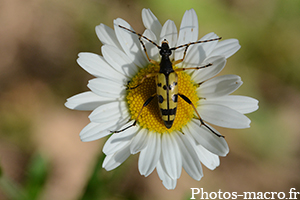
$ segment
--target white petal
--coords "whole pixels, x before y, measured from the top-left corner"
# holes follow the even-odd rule
[[[130,150],[131,154],[135,154],[139,152],[146,147],[146,141],[147,143],[146,139],[148,131],[147,129],[141,129],[132,140],[130,147]]]
[[[172,179],[166,174],[162,168],[163,167],[161,165],[159,161],[156,168],[159,178],[162,180],[163,185],[169,190],[174,189],[175,189],[177,181],[177,179]]]
[[[106,142],[102,150],[106,155],[113,154],[120,150],[125,146],[129,145],[132,139],[136,134],[139,128],[140,127],[134,126],[120,133],[116,133],[111,136]],[[128,123],[121,128],[123,128],[127,127],[133,123],[134,122],[129,122],[131,123]]]
[[[189,137],[187,137],[181,133],[177,134],[176,135],[176,139],[180,149],[182,155],[183,167],[188,174],[194,179],[199,181],[202,178],[203,174],[201,164],[199,160],[198,156],[195,150],[194,149],[196,145],[195,142],[191,142],[187,139],[189,139]]]
[[[199,120],[193,119],[187,126],[183,127],[183,131],[186,135],[190,135],[191,136],[200,144],[205,148],[211,152],[220,156],[224,156],[228,154],[229,149],[227,144],[224,138],[220,137],[219,137],[203,126],[200,127],[200,123]],[[218,132],[211,127],[217,134]]]
[[[183,67],[187,68],[192,67],[196,67],[202,65],[200,66],[204,65],[202,63],[203,61],[206,57],[205,52],[201,44],[195,44],[190,46],[185,58],[182,63]],[[189,70],[186,72],[190,72],[192,70]],[[198,71],[203,71],[201,70],[195,70]]]
[[[177,142],[174,137],[169,134],[163,134],[162,137],[162,161],[164,164],[166,171],[172,180],[173,179],[177,179],[180,177],[182,168],[182,160],[181,155]]]
[[[113,46],[108,45],[104,45],[101,49],[102,49],[102,53],[105,60],[117,71],[123,74],[127,77],[132,77],[138,72],[138,68],[128,57],[124,52],[117,48]]]
[[[119,19],[114,20],[115,32],[119,42],[123,49],[126,54],[129,58],[131,60],[138,66],[142,68],[146,66],[148,64],[148,60],[145,59],[144,51],[142,50],[140,41],[139,40],[137,35],[130,32],[129,31],[119,27],[118,25],[128,28],[132,30],[133,30],[131,26],[125,21],[123,19],[117,18]]]
[[[199,144],[197,145],[195,145],[195,150],[197,153],[198,157],[204,166],[205,165],[208,169],[213,170],[217,167],[219,166],[220,162],[219,157],[216,155],[212,153]]]
[[[218,41],[210,41],[212,42],[208,42],[196,44],[191,45],[188,50],[186,54],[186,56],[182,63],[182,66],[187,67],[193,67],[206,65],[205,64],[201,62],[203,62],[215,47],[216,46]],[[205,40],[218,38],[218,36],[217,35],[213,33],[209,33],[199,40],[199,41],[203,41]]]
[[[194,10],[195,9],[191,9],[186,11],[183,17],[180,28],[178,39],[177,46],[189,43],[190,42],[192,42],[197,41],[198,37],[198,21],[196,13]],[[181,48],[175,51],[175,60],[182,59],[183,55],[184,48]]]
[[[150,29],[155,35],[157,39],[158,38],[160,34],[162,27],[162,26],[156,17],[151,11],[150,9],[145,9],[145,7],[142,11],[142,20],[144,25],[146,29]]]
[[[212,98],[205,100],[200,100],[200,104],[202,105],[209,104],[219,104],[225,106],[226,106],[239,112],[243,114],[245,114],[253,112],[257,110],[258,108],[258,100],[255,99],[250,97],[245,96],[233,95],[227,95],[229,96],[225,96],[217,98]]]
[[[104,77],[113,80],[118,81],[122,81],[125,77],[125,76],[115,70],[105,61],[103,57],[96,54],[90,53],[80,53],[78,54],[79,58],[77,59],[77,63],[85,70],[92,75],[96,77]]]
[[[115,122],[113,121],[106,123],[96,123],[92,122],[90,123],[85,127],[84,127],[80,133],[80,139],[84,142],[93,141],[99,139],[108,135],[112,133],[110,133],[111,128],[115,127]]]
[[[218,42],[217,46],[215,48],[211,54],[209,55],[212,56],[216,56],[221,55],[226,57],[227,58],[231,56],[239,50],[241,46],[239,45],[239,41],[236,39],[229,39],[222,41]]]
[[[170,20],[167,20],[163,26],[162,29],[160,36],[160,40],[159,43],[160,46],[165,39],[168,41],[169,45],[170,48],[175,47],[177,42],[177,30],[176,26],[174,22]],[[171,54],[170,59],[171,60],[173,60],[174,56],[174,54]]]
[[[107,155],[103,162],[102,167],[109,171],[114,169],[123,163],[130,155],[129,146],[129,142],[128,144],[114,154]]]
[[[149,132],[147,138],[147,147],[145,148],[141,151],[139,156],[138,167],[141,175],[147,176],[152,173],[152,172],[155,168],[159,159],[161,152],[161,141],[160,134]]]
[[[124,86],[117,82],[103,78],[96,78],[89,81],[88,86],[93,92],[102,97],[111,98],[120,98],[127,94],[126,93],[125,86]]]
[[[197,41],[198,37],[198,20],[197,15],[194,9],[191,9],[186,11],[181,22],[181,24],[179,34],[178,41],[177,45],[180,45],[195,41]]]
[[[104,45],[106,44],[114,46],[120,49],[121,47],[119,43],[115,34],[114,30],[107,26],[101,23],[100,25],[96,26],[95,30],[98,37],[102,44]]]
[[[209,57],[207,56],[214,50],[218,43],[218,41],[213,41],[209,42],[206,42],[201,44],[203,49],[204,49],[205,53],[205,57]],[[202,37],[200,40],[201,41],[213,39],[219,38],[219,36],[212,32],[210,33],[209,33]]]
[[[170,48],[175,47],[177,42],[177,29],[175,23],[171,20],[167,20],[163,26],[162,29],[161,33],[159,39],[160,37],[159,45],[161,44],[164,39],[166,39],[168,41],[169,45]]]
[[[219,56],[213,56],[215,57],[210,57],[205,59],[201,65],[202,66],[204,66],[210,63],[213,65],[206,68],[197,70],[196,69],[192,75],[192,80],[193,80],[198,83],[200,83],[213,77],[216,75],[225,67],[226,61],[225,57]],[[201,85],[200,87],[202,87]]]
[[[214,104],[205,104],[204,106],[200,105],[197,109],[200,115],[203,119],[203,120],[218,126],[229,128],[237,128],[235,129],[249,128],[251,120],[247,117],[239,112],[225,106]]]
[[[70,109],[80,110],[84,110],[88,111],[93,110],[99,106],[103,104],[108,103],[112,101],[114,101],[114,99],[101,97],[90,91],[86,92],[84,92],[73,96],[67,99],[67,101],[64,105]]]
[[[89,116],[89,117],[92,122],[101,123],[107,122],[110,121],[115,121],[117,124],[118,122],[118,121],[125,118],[129,118],[129,115],[127,107],[125,102],[123,101],[120,102],[116,101],[115,102],[111,102],[100,106],[93,111]]]
[[[219,76],[211,79],[201,84],[197,90],[198,96],[202,98],[211,98],[223,96],[227,95],[233,92],[241,86],[243,82],[242,82],[240,77],[236,75],[222,75],[224,76]]]

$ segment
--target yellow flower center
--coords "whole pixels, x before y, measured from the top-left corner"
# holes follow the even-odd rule
[[[138,119],[138,115],[147,99],[155,94],[156,94],[156,89],[155,76],[150,77],[145,79],[140,86],[140,82],[146,74],[155,73],[159,71],[159,67],[150,63],[147,67],[142,69],[133,77],[128,86],[129,88],[133,88],[135,89],[128,89],[127,100],[129,111],[131,115],[131,119],[136,120],[137,118],[137,122],[141,127],[159,133],[170,133],[175,130],[179,130],[189,122],[194,116],[194,111],[193,107],[186,102],[180,97],[178,95],[178,100],[176,116],[173,124],[170,129],[166,128],[162,119],[160,113],[157,96],[155,95],[154,99],[145,107],[143,109]],[[178,92],[184,95],[189,98],[194,105],[197,106],[197,102],[199,98],[196,91],[197,86],[191,79],[190,75],[182,71],[183,72],[176,72],[178,76]],[[134,87],[138,85],[138,87],[134,88]]]

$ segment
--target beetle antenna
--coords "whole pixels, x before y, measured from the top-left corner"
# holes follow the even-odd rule
[[[119,27],[124,29],[137,35],[141,38],[144,38],[145,39],[154,45],[158,48],[160,49],[162,48],[153,41],[139,33],[136,32],[123,26],[119,25],[118,24]]]
[[[221,40],[222,38],[223,37],[218,37],[220,38],[216,38],[207,40],[202,40],[194,42],[189,42],[191,43],[186,44],[171,48],[170,50],[175,50],[183,47],[187,47],[194,44],[203,43],[214,41]]]

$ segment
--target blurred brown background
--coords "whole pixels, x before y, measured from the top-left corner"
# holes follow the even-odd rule
[[[190,199],[192,187],[204,188],[206,192],[216,192],[220,189],[224,192],[237,192],[274,191],[287,193],[293,187],[300,193],[300,147],[298,143],[300,130],[300,58],[299,54],[300,38],[300,1],[267,0],[263,1],[215,0],[208,1],[200,0],[173,1],[169,0],[84,0],[1,0],[0,5],[0,162],[4,179],[12,181],[21,193],[35,192],[35,199],[57,200],[88,199],[141,199],[145,200],[156,199]],[[100,169],[98,174],[91,175],[102,154],[101,150],[105,139],[98,141],[86,143],[81,142],[78,135],[82,128],[89,123],[88,112],[71,111],[64,107],[65,99],[73,95],[88,90],[86,86],[88,80],[92,77],[77,65],[76,60],[78,52],[92,52],[100,54],[101,45],[94,31],[95,26],[102,23],[112,27],[112,21],[119,17],[125,19],[139,32],[143,32],[141,13],[142,8],[150,8],[162,24],[168,19],[173,19],[178,28],[185,10],[194,8],[198,16],[200,28],[199,38],[212,31],[225,39],[238,38],[242,48],[229,60],[222,74],[236,74],[241,76],[244,84],[235,94],[250,96],[259,100],[259,110],[247,116],[253,121],[250,129],[238,130],[218,129],[225,136],[231,150],[227,157],[221,159],[221,164],[214,172],[204,168],[204,176],[199,183],[183,172],[175,190],[167,191],[162,185],[155,172],[147,178],[140,176],[137,167],[137,155],[131,157],[123,165],[111,172]],[[86,189],[91,177],[102,175],[98,180],[107,180],[102,184],[96,189],[99,194],[107,187],[113,188],[104,197],[97,194],[90,198],[92,192]],[[10,199],[10,193],[6,183],[0,181],[0,199]],[[114,181],[110,182],[112,176]]]

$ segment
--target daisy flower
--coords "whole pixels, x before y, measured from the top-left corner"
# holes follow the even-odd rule
[[[219,166],[219,156],[226,156],[229,151],[228,146],[224,138],[212,125],[229,128],[240,129],[250,127],[250,119],[243,115],[258,110],[258,101],[249,97],[230,94],[242,85],[241,77],[234,75],[215,76],[225,67],[226,59],[239,50],[240,46],[238,40],[232,39],[218,41],[216,33],[210,33],[198,40],[198,22],[196,13],[193,9],[185,11],[178,34],[174,21],[168,20],[162,25],[149,9],[142,9],[142,20],[146,29],[140,38],[127,22],[119,18],[114,21],[114,30],[103,24],[96,26],[96,33],[103,45],[101,49],[102,56],[92,53],[80,53],[77,61],[80,66],[95,77],[87,83],[90,91],[79,94],[67,99],[65,106],[71,109],[92,111],[89,116],[90,122],[80,133],[81,140],[85,142],[99,139],[111,135],[103,147],[103,152],[106,156],[102,167],[109,171],[116,168],[126,160],[130,155],[139,153],[138,167],[140,174],[146,177],[152,173],[155,169],[164,186],[168,189],[174,189],[183,169],[195,180],[199,180],[203,177],[202,164],[212,170]],[[174,48],[169,57],[178,76],[178,81],[176,85],[178,89],[177,110],[175,119],[172,125],[167,128],[161,116],[157,95],[157,86],[155,78],[160,68],[161,55],[158,47],[163,43],[167,43],[171,49],[185,44],[183,48]],[[189,45],[188,49],[186,44],[193,42],[207,40],[213,40],[208,42]]]

